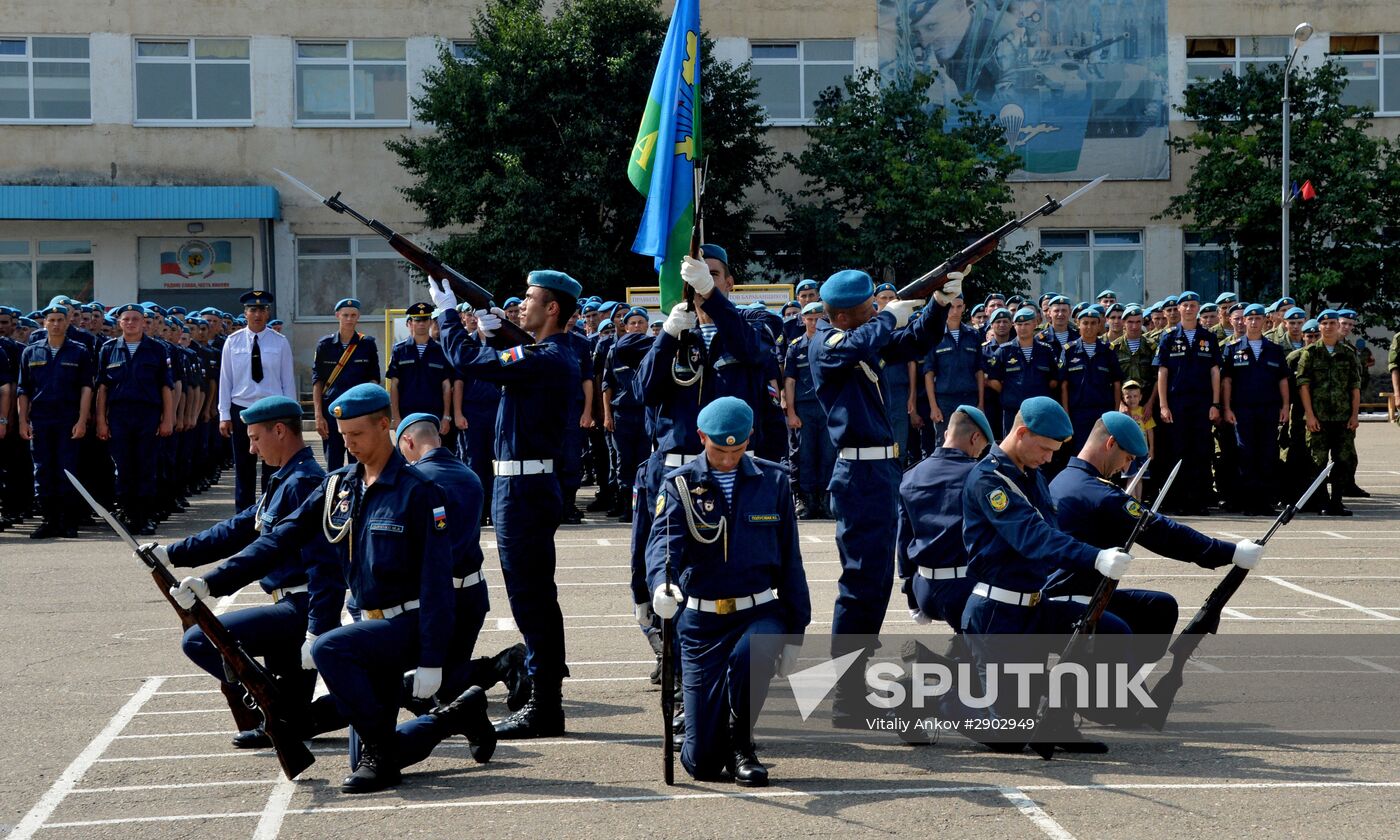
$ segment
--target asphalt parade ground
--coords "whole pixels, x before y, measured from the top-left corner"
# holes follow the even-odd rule
[[[661,782],[659,691],[647,680],[654,661],[632,618],[628,588],[628,526],[592,519],[558,532],[558,578],[572,677],[564,685],[568,735],[543,741],[502,742],[488,765],[473,764],[460,737],[448,740],[391,791],[355,798],[338,792],[347,768],[344,731],[314,739],[315,764],[294,783],[282,778],[272,754],[231,748],[232,720],[215,684],[179,652],[179,623],[146,574],[114,536],[91,526],[77,539],[31,542],[32,522],[0,535],[0,836],[15,838],[529,837],[533,838],[877,836],[1000,837],[1400,837],[1400,730],[1347,730],[1335,724],[1332,705],[1319,699],[1306,727],[1267,735],[1209,726],[1157,740],[1113,737],[1109,754],[1042,760],[1033,754],[999,755],[955,736],[931,745],[760,742],[774,784],[758,790],[691,782],[679,766],[674,788]],[[1267,556],[1229,605],[1220,633],[1394,634],[1400,642],[1400,429],[1370,422],[1360,427],[1358,483],[1374,497],[1347,501],[1357,516],[1344,519],[1302,514],[1271,542]],[[828,634],[839,566],[830,520],[802,523],[801,546],[813,597],[813,634]],[[1183,624],[1223,574],[1141,553],[1124,585],[1163,589],[1181,601]],[[483,533],[493,609],[476,651],[489,655],[516,642],[489,529]],[[231,513],[231,473],[222,486],[194,500],[191,511],[168,522],[157,538],[168,542]],[[1261,536],[1269,520],[1219,515],[1190,522],[1225,539]],[[1358,659],[1355,668],[1375,675],[1377,692],[1400,704],[1400,644],[1395,659]],[[886,630],[944,636],[946,628],[916,628],[898,595],[892,600]],[[217,604],[220,611],[267,602],[255,585]],[[493,718],[505,716],[504,688],[491,690]],[[1187,683],[1208,669],[1187,669]]]

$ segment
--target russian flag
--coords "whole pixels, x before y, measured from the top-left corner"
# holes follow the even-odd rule
[[[440,530],[445,529],[447,522],[447,515],[444,507],[435,507],[433,510],[434,525],[435,529]]]
[[[184,277],[185,275],[181,269],[175,252],[161,252],[160,257],[161,266],[160,273],[163,275],[168,274],[172,274]]]

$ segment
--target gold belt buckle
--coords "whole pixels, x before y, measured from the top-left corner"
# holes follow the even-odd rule
[[[1040,602],[1042,597],[1040,592],[1031,593],[1027,606],[1034,607]]]
[[[361,611],[362,618],[373,620],[380,620],[384,618],[384,611],[379,609],[367,609]]]
[[[730,614],[736,611],[736,599],[732,598],[725,598],[715,600],[716,614],[723,615]]]

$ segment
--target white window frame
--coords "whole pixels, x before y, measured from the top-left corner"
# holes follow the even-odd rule
[[[1328,58],[1340,61],[1374,59],[1376,63],[1376,75],[1372,77],[1359,77],[1368,80],[1373,78],[1378,82],[1377,107],[1372,113],[1376,116],[1400,116],[1400,110],[1384,110],[1386,98],[1386,80],[1385,67],[1387,60],[1394,61],[1400,64],[1400,34],[1350,33],[1345,37],[1334,33],[1331,38],[1366,36],[1375,36],[1378,40],[1377,52],[1373,54],[1363,53],[1328,53]],[[1400,86],[1400,72],[1393,81],[1396,86]],[[1348,80],[1353,76],[1349,69]]]
[[[254,125],[253,116],[256,112],[256,107],[251,54],[251,39],[234,37],[143,37],[133,37],[132,52],[133,63],[132,76],[132,105],[133,125],[157,127],[165,126],[184,127],[245,127]],[[184,64],[189,66],[192,117],[188,119],[141,119],[138,112],[139,86],[136,70],[140,64]],[[196,70],[199,64],[218,65],[247,65],[249,69],[249,117],[245,119],[199,119],[198,114],[198,91]],[[200,40],[245,41],[249,48],[249,57],[245,59],[201,59],[196,57],[195,42]],[[184,41],[188,51],[184,57],[140,56],[139,52],[141,43],[176,43]]]
[[[770,66],[797,66],[799,100],[802,116],[775,118],[765,116],[765,124],[773,126],[810,126],[815,124],[815,115],[808,112],[813,108],[812,97],[806,92],[806,66],[851,66],[849,75],[853,75],[860,69],[856,60],[855,38],[812,38],[808,39],[767,39],[750,41],[750,62],[753,67]],[[806,58],[806,45],[812,42],[850,42],[852,50],[852,60],[812,60]],[[796,46],[798,56],[794,59],[753,58],[753,47]]]
[[[409,127],[412,108],[407,38],[300,38],[293,41],[293,125],[297,127]],[[355,93],[354,70],[356,66],[403,66],[405,73],[405,102],[406,116],[402,119],[383,119],[355,118],[354,99]],[[297,69],[303,66],[343,66],[349,78],[350,102],[350,119],[313,119],[300,116],[300,87],[298,80]],[[358,42],[391,41],[403,43],[405,56],[403,60],[373,59],[358,59],[354,57],[354,44]],[[300,55],[300,47],[305,44],[343,44],[346,48],[346,56],[342,58],[305,58]]]
[[[1286,45],[1284,54],[1276,55],[1246,55],[1246,51],[1252,48],[1255,42],[1264,39],[1279,39],[1287,44],[1291,36],[1282,35],[1215,36],[1203,35],[1187,36],[1188,48],[1190,41],[1199,39],[1222,40],[1233,40],[1235,44],[1234,56],[1221,58],[1186,58],[1186,83],[1187,87],[1199,80],[1192,75],[1192,68],[1199,66],[1216,66],[1226,64],[1232,65],[1230,71],[1237,76],[1241,76],[1245,66],[1252,64],[1286,63],[1288,57]]]
[[[29,237],[8,237],[0,236],[0,242],[27,242],[28,250],[26,255],[12,254],[0,254],[0,262],[18,262],[29,261],[29,279],[30,301],[27,311],[34,311],[49,300],[39,301],[38,284],[38,262],[87,262],[93,264],[94,286],[96,282],[96,260],[95,245],[91,240],[79,238]],[[63,254],[40,254],[41,245],[56,242],[86,242],[88,246],[87,253]]]
[[[449,51],[453,58],[465,64],[475,64],[478,60],[473,56],[469,55],[470,52],[474,52],[477,47],[477,41],[470,39],[452,39],[449,44]]]
[[[1096,253],[1117,251],[1126,252],[1137,252],[1143,254],[1143,295],[1146,296],[1146,254],[1145,231],[1140,228],[1041,228],[1038,232],[1038,243],[1043,250],[1059,253],[1071,252],[1088,254],[1089,288],[1088,295],[1093,295],[1109,281],[1096,278],[1094,257]],[[1083,246],[1046,246],[1043,241],[1045,233],[1060,234],[1085,234],[1087,244]],[[1138,238],[1137,244],[1113,243],[1101,243],[1097,241],[1099,236],[1118,235],[1136,234]],[[1145,303],[1142,301],[1130,301],[1126,293],[1116,290],[1122,303]],[[1041,294],[1049,290],[1045,286],[1043,272],[1038,281]],[[1061,290],[1059,294],[1069,294]]]
[[[297,241],[293,249],[296,283],[293,305],[293,318],[295,323],[333,323],[337,321],[335,313],[301,313],[300,308],[300,268],[303,260],[314,261],[344,260],[348,258],[350,262],[350,281],[349,290],[338,296],[359,298],[358,281],[359,261],[364,260],[383,260],[403,263],[404,259],[395,252],[374,251],[360,255],[360,240],[379,241],[377,237],[357,235],[333,234],[300,234],[295,237]],[[300,254],[300,241],[313,239],[322,240],[345,239],[349,241],[349,254]],[[410,272],[403,293],[405,300],[409,299],[415,284]],[[364,312],[366,316],[375,319],[381,316]]]
[[[0,56],[0,62],[25,62],[27,71],[29,111],[30,116],[26,118],[0,118],[0,124],[59,125],[92,125],[92,81],[91,40],[89,35],[20,35],[1,35],[2,40],[25,40],[25,53],[24,57]],[[43,63],[83,64],[88,66],[88,106],[89,116],[85,119],[69,119],[35,118],[34,63],[37,61]],[[36,59],[33,54],[33,42],[35,38],[58,38],[87,39],[89,46],[89,56],[84,59],[62,58],[44,58]]]

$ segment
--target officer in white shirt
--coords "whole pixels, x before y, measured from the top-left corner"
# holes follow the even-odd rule
[[[247,323],[246,327],[230,335],[222,347],[219,386],[220,433],[226,438],[232,438],[235,480],[235,508],[241,510],[254,504],[257,490],[254,485],[255,456],[250,453],[246,426],[238,416],[243,410],[264,397],[279,396],[297,399],[292,353],[289,340],[282,334],[267,328],[273,296],[270,292],[253,289],[240,297]],[[271,472],[264,464],[262,469],[261,486],[265,487]]]

